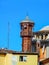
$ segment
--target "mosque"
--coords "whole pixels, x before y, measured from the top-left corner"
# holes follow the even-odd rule
[[[22,52],[18,52],[11,50],[1,48],[3,49],[0,49],[0,65],[31,65],[29,64],[34,65],[49,65],[49,26],[46,26],[39,30],[40,31],[34,32],[33,27],[34,29],[34,22],[31,20],[30,19],[27,15],[26,18],[20,22],[21,30],[20,35],[22,39]]]
[[[49,65],[49,26],[46,26],[39,30],[40,31],[35,32],[33,31],[34,23],[32,20],[31,21],[27,15],[25,19],[21,21],[20,26],[21,24],[21,34],[20,32],[22,39],[22,51],[25,52],[37,52],[39,55],[39,61],[41,65]]]

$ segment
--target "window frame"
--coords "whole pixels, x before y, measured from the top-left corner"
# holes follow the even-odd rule
[[[20,62],[26,62],[27,60],[27,56],[20,56],[19,59]]]

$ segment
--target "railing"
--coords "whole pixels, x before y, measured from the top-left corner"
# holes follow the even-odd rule
[[[20,32],[20,35],[23,36],[32,36],[33,35],[32,32]]]

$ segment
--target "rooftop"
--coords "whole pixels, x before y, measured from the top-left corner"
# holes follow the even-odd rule
[[[36,52],[19,52],[11,50],[4,49],[0,49],[0,55],[1,53],[4,54],[8,54],[6,53],[15,54],[28,54],[31,55],[29,54],[38,55],[38,53]]]
[[[32,22],[34,21],[30,20],[29,16],[26,16],[26,18],[20,22]]]

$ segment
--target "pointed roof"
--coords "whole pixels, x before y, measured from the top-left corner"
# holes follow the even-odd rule
[[[24,22],[32,22],[34,21],[30,20],[29,16],[27,15],[25,19],[21,21]]]

